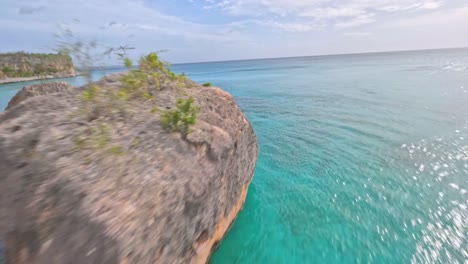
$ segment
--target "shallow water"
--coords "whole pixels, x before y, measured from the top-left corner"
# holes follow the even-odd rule
[[[87,84],[87,79],[83,76],[75,76],[77,77],[66,78],[50,79],[27,81],[29,82],[23,82],[4,84],[0,84],[0,111],[3,111],[6,107],[11,98],[21,89],[25,86],[33,84],[44,83],[55,81],[64,81],[69,83],[74,86],[78,87]],[[102,69],[93,71],[91,75],[92,80],[96,81],[100,79],[107,74],[124,71],[124,68],[114,67],[116,68]]]
[[[433,51],[298,58],[174,65],[173,70],[187,73],[191,79],[201,82],[211,82],[231,93],[250,120],[258,136],[260,153],[256,171],[244,209],[212,258],[211,263],[461,263],[468,259],[468,50]],[[0,108],[4,108],[9,99],[22,85],[0,85]]]

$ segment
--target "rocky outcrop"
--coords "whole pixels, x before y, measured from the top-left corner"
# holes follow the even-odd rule
[[[15,53],[6,53],[0,54],[0,76],[9,77],[27,77],[45,75],[50,75],[58,77],[67,77],[75,75],[75,71],[71,57],[63,54],[50,54],[32,53],[19,52]]]
[[[10,101],[6,109],[7,110],[18,104],[26,99],[30,97],[39,96],[55,93],[70,91],[75,88],[69,84],[65,82],[50,82],[48,83],[35,84],[23,87]]]
[[[167,80],[162,81],[159,89],[151,90],[152,98],[123,101],[114,99],[115,93],[122,85],[120,81],[121,75],[113,75],[97,83],[100,95],[92,98],[81,89],[63,89],[63,92],[31,97],[20,103],[13,103],[0,117],[0,243],[5,245],[7,263],[206,263],[210,255],[225,234],[243,206],[254,170],[258,152],[256,137],[250,124],[230,94],[218,88],[201,86],[187,79],[177,83]],[[178,132],[170,132],[161,126],[161,111],[173,108],[177,97],[192,97],[199,108],[197,122],[185,137]]]

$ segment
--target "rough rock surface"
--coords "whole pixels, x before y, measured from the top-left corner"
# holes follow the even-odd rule
[[[0,115],[0,244],[5,244],[7,263],[206,263],[212,251],[225,234],[243,205],[254,170],[258,152],[256,137],[250,124],[230,94],[218,88],[201,86],[185,78],[183,89],[168,80],[163,83],[160,90],[153,90],[154,99],[124,101],[110,100],[113,91],[121,86],[120,75],[113,75],[97,83],[102,94],[91,102],[83,100],[83,87],[29,98],[22,103],[14,103]],[[192,96],[200,108],[197,123],[185,138],[178,132],[169,132],[160,125],[160,112],[151,110],[174,108],[176,97],[185,97]]]
[[[50,82],[48,83],[35,84],[23,87],[10,101],[6,109],[7,110],[18,104],[26,99],[30,97],[39,96],[66,91],[70,91],[75,88],[69,84],[65,82]]]
[[[61,54],[30,53],[17,52],[15,53],[0,53],[0,72],[4,71],[3,73],[8,77],[15,77],[16,74],[21,74],[29,73],[29,76],[36,76],[52,74],[56,74],[66,76],[74,75],[75,71],[71,57],[67,55]],[[19,75],[25,77],[25,75]]]

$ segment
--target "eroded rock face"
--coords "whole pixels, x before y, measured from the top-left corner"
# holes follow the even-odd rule
[[[0,69],[8,68],[10,70],[3,72],[7,75],[11,75],[8,77],[13,77],[10,73],[30,73],[31,75],[56,74],[67,76],[74,75],[75,71],[71,57],[63,54],[52,54],[30,53],[18,52],[16,53],[0,53]]]
[[[23,87],[10,101],[6,109],[7,110],[11,108],[30,97],[39,96],[55,93],[71,91],[75,88],[69,84],[65,82],[50,82],[48,83],[35,84]]]
[[[169,82],[163,84],[161,90],[154,92],[154,99],[130,101],[124,103],[108,101],[104,95],[91,103],[83,100],[81,89],[32,97],[0,114],[0,240],[5,244],[8,263],[206,263],[214,247],[224,236],[243,205],[254,170],[258,152],[256,137],[252,127],[231,96],[219,88],[203,87],[186,79],[182,91]],[[174,107],[176,97],[192,96],[200,107],[198,121],[186,138],[177,132],[170,133],[161,127],[160,114],[150,110],[156,106],[162,109]],[[98,83],[104,94],[121,85],[117,74]]]

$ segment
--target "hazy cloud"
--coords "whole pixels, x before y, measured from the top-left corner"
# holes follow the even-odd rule
[[[41,11],[45,9],[45,6],[34,7],[28,6],[22,6],[21,8],[20,6],[18,13],[22,15],[28,15]]]
[[[367,24],[372,23],[376,21],[375,14],[369,14],[360,15],[356,17],[354,17],[350,19],[344,20],[336,23],[335,26],[339,28],[345,28],[358,26]]]
[[[372,34],[369,32],[346,32],[342,35],[346,36],[361,37],[368,36]]]
[[[205,0],[205,8],[220,10],[234,16],[244,16],[257,18],[268,17],[276,16],[277,24],[286,31],[308,31],[324,28],[312,26],[317,24],[339,28],[354,27],[375,22],[388,13],[416,11],[421,10],[434,10],[439,8],[443,5],[443,1],[417,0],[346,0],[342,1],[334,0],[266,0],[262,1],[254,0],[240,0],[236,1],[220,0]],[[292,20],[296,20],[293,24],[284,22],[283,20]],[[272,26],[276,23],[270,23]]]

